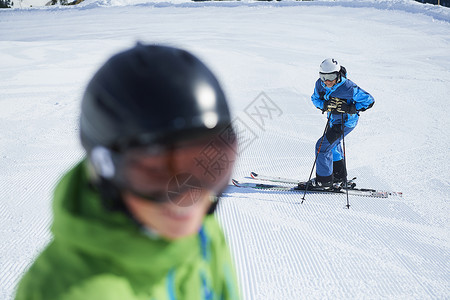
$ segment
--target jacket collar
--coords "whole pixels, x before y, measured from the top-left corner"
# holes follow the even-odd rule
[[[326,86],[324,82],[319,79],[323,88],[328,92],[330,92],[334,91],[342,85],[347,81],[347,80],[348,79],[343,76],[341,76],[341,81],[335,84],[333,87],[329,88]]]

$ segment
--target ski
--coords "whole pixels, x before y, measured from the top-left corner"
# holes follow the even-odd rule
[[[384,198],[388,198],[391,193],[386,191],[381,191],[370,189],[361,189],[353,188],[349,189],[341,188],[326,189],[308,188],[308,193],[317,193],[340,194],[346,194],[348,190],[348,195],[363,196],[367,197]],[[233,185],[240,188],[246,188],[260,190],[276,191],[289,192],[304,193],[304,188],[302,189],[297,186],[293,186],[278,184],[253,183],[245,182],[240,182],[236,179],[232,179]]]
[[[347,193],[347,189],[349,192],[349,195],[355,195],[385,198],[389,196],[402,197],[403,193],[401,192],[387,191],[365,188],[356,188],[355,178],[348,180],[348,187],[346,190],[345,186],[336,187],[330,190],[316,189],[311,188],[313,187],[308,187],[308,191],[313,192],[336,193]],[[287,190],[292,189],[296,191],[304,191],[306,187],[306,182],[294,179],[282,177],[266,175],[260,174],[255,172],[251,172],[250,175],[252,179],[272,182],[281,183],[284,185],[276,185],[271,188],[264,188],[258,187],[261,189],[276,189]],[[294,185],[296,186],[289,186]]]
[[[294,179],[281,177],[264,175],[253,172],[251,172],[250,175],[252,179],[266,181],[282,183],[298,185],[300,183],[304,185],[306,185],[306,183],[307,182]],[[355,188],[356,184],[354,181],[356,180],[356,177],[348,181],[348,187],[352,189]]]
[[[273,176],[269,176],[260,174],[253,172],[250,173],[251,178],[259,180],[262,180],[276,182],[282,183],[297,184],[301,181],[300,180],[296,180],[294,179],[281,177]]]

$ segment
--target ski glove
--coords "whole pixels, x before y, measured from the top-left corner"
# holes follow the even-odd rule
[[[340,101],[342,101],[338,98],[332,97],[329,101],[325,101],[323,107],[322,112],[328,111],[329,112],[336,112],[337,107],[338,107]]]
[[[345,102],[340,102],[337,107],[336,110],[337,112],[342,113],[352,114],[356,114],[357,112],[355,104],[348,104]]]

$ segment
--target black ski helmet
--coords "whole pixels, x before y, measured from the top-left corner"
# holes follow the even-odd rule
[[[132,146],[147,145],[157,142],[167,143],[194,136],[222,130],[231,125],[231,117],[223,90],[210,70],[195,56],[184,50],[165,46],[138,44],[134,48],[120,53],[109,59],[97,72],[87,86],[82,102],[80,125],[81,142],[88,154],[98,145],[110,149],[120,151]]]
[[[224,92],[213,73],[197,58],[187,51],[171,47],[154,45],[143,45],[138,43],[135,47],[113,56],[98,70],[89,83],[82,100],[80,122],[80,138],[96,176],[94,182],[100,192],[102,201],[106,208],[113,210],[120,210],[130,215],[121,198],[120,188],[118,184],[116,168],[120,163],[120,158],[129,148],[175,143],[191,139],[224,134],[229,137],[235,136],[231,121],[231,117]],[[230,149],[236,150],[236,139],[231,138]],[[213,213],[218,202],[216,201],[211,207],[209,213]]]

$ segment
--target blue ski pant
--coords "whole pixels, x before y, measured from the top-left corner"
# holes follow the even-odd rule
[[[316,146],[316,153],[317,157],[316,168],[316,173],[318,176],[325,177],[331,176],[333,173],[333,161],[338,161],[344,159],[344,155],[341,143],[343,136],[342,131],[346,137],[355,127],[350,127],[344,126],[342,130],[342,124],[333,124],[333,126],[328,129],[324,136],[322,142],[322,137],[317,141]]]

